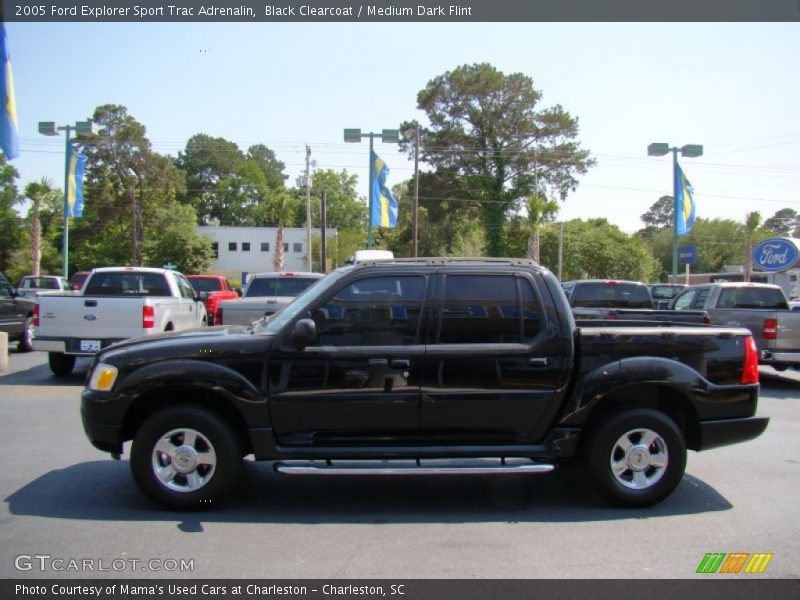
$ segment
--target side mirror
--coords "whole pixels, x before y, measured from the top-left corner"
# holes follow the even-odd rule
[[[206,291],[202,291],[197,294],[197,300],[205,302],[204,301],[208,300],[210,294]]]
[[[316,323],[311,319],[305,318],[299,320],[295,325],[291,338],[293,343],[300,348],[303,348],[317,341],[317,332]]]

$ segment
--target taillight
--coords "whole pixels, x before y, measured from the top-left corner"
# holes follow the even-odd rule
[[[706,314],[703,319],[703,323],[709,325],[712,323],[712,319],[710,315],[708,314]]]
[[[618,316],[616,312],[614,311],[609,311],[606,315],[605,320],[617,320]]]
[[[748,336],[745,340],[744,346],[745,348],[745,357],[741,380],[741,384],[750,384],[759,382],[758,362],[758,353],[753,336]]]
[[[778,320],[773,318],[764,319],[762,335],[763,339],[772,340],[777,339],[778,335]]]
[[[33,312],[33,325],[37,327],[40,325],[40,307],[38,303],[34,305]]]
[[[145,305],[143,308],[142,318],[143,316],[142,324],[143,328],[147,329],[155,327],[155,319],[154,308],[153,306]]]

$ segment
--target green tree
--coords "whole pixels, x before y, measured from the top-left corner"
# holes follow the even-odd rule
[[[97,108],[94,118],[100,127],[98,135],[80,140],[88,157],[84,194],[86,199],[83,218],[75,219],[71,236],[73,263],[79,270],[98,266],[126,264],[161,266],[168,262],[180,265],[187,271],[203,270],[210,264],[211,241],[196,234],[196,216],[193,207],[179,204],[176,196],[185,193],[184,174],[176,168],[172,159],[153,152],[144,127],[128,114],[125,106],[105,105]]]
[[[639,238],[625,233],[605,219],[591,219],[587,221],[573,220],[564,223],[563,256],[563,279],[602,278],[628,279],[648,282],[655,280],[659,270],[659,266],[647,247]],[[555,272],[558,267],[558,227],[554,224],[544,226],[542,233],[541,263]]]
[[[794,209],[788,208],[784,208],[779,210],[765,221],[763,225],[763,229],[777,236],[787,236],[796,237],[800,232],[800,216]]]
[[[4,155],[0,153],[0,270],[11,278],[12,257],[24,242],[22,222],[14,207],[21,201],[14,181],[19,175],[15,168],[8,163]],[[14,283],[18,273],[13,273]]]
[[[578,178],[595,163],[577,142],[578,121],[558,105],[540,109],[541,92],[535,89],[531,78],[521,73],[506,75],[486,63],[462,66],[433,79],[417,96],[418,108],[425,111],[432,127],[421,131],[421,158],[441,173],[449,173],[461,179],[458,198],[470,202],[479,209],[479,215],[485,231],[488,254],[503,256],[506,251],[506,224],[508,216],[527,196],[534,194],[563,200],[577,186]],[[411,152],[410,141],[403,144],[407,152]],[[403,130],[412,126],[404,123]]]
[[[29,227],[31,258],[31,274],[40,275],[43,254],[47,239],[43,236],[41,215],[43,207],[46,209],[58,205],[63,197],[63,193],[59,190],[52,187],[52,183],[48,178],[43,178],[38,182],[32,182],[26,185],[24,192],[25,197],[31,201],[31,208],[28,219]]]
[[[659,198],[640,218],[645,225],[645,228],[637,232],[638,236],[644,239],[650,238],[660,231],[667,229],[673,230],[674,224],[674,201],[672,196],[665,195]]]
[[[236,144],[223,138],[215,138],[200,132],[189,139],[184,150],[175,161],[176,166],[184,171],[186,179],[186,191],[180,197],[181,201],[192,205],[196,210],[199,224],[206,225],[215,223],[223,213],[219,208],[216,195],[219,191],[218,185],[225,179],[234,176],[246,160],[245,156]]]

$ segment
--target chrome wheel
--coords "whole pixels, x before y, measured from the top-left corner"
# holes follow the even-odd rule
[[[614,477],[619,484],[631,489],[646,489],[656,484],[664,475],[668,466],[669,458],[666,441],[657,433],[647,428],[631,429],[616,440],[612,449],[610,459],[610,466]]]
[[[205,486],[212,479],[217,463],[217,458],[215,450],[208,438],[198,431],[190,428],[179,428],[172,430],[161,436],[154,446],[152,453],[152,468],[157,480],[168,489],[179,492],[193,492]]]

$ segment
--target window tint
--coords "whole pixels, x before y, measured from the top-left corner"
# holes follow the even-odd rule
[[[270,244],[268,243],[263,243],[263,241],[260,245],[262,253],[263,252],[268,252],[270,247]]]
[[[717,306],[720,308],[738,308],[787,309],[788,307],[785,297],[781,290],[772,288],[740,287],[742,288],[727,288],[721,291]]]
[[[509,343],[521,341],[521,324],[516,279],[512,276],[470,275],[450,275],[446,276],[439,343]]]
[[[529,281],[524,278],[519,280],[521,286],[522,294],[523,324],[523,337],[528,340],[535,337],[541,331],[541,312],[539,308],[539,304]]]
[[[193,278],[188,281],[197,292],[209,292],[220,291],[221,285],[218,279],[214,278]]]
[[[250,251],[250,244],[249,242],[246,242],[242,243],[242,251]]]
[[[170,288],[163,274],[155,273],[115,272],[117,271],[95,273],[90,279],[84,293],[86,295],[121,295],[144,296],[170,296]]]
[[[274,277],[262,277],[253,279],[246,289],[246,297],[281,296],[297,296],[319,280],[315,278],[280,276]]]
[[[177,281],[181,296],[188,299],[194,299],[195,293],[194,289],[189,282],[185,278],[181,276],[176,274],[175,277]]]
[[[293,243],[293,252],[298,253],[302,252],[302,244],[300,243]]]
[[[380,346],[413,345],[419,343],[419,322],[425,290],[425,278],[418,276],[384,276],[358,280],[347,285],[315,311],[313,315],[319,334],[319,345],[348,346]]]
[[[213,242],[212,245],[212,249],[214,256],[214,258],[219,258],[219,243],[217,242]]]
[[[235,242],[229,242],[228,245],[228,250],[231,251],[237,251],[237,243]]]
[[[652,300],[646,286],[627,283],[611,282],[600,282],[584,283],[578,282],[575,286],[574,294],[572,300],[572,305],[576,307],[611,308],[653,308]]]

